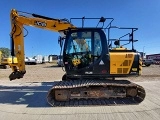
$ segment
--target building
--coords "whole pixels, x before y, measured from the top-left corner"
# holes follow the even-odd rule
[[[146,59],[151,59],[156,61],[160,61],[160,54],[149,54],[151,55],[146,55]]]

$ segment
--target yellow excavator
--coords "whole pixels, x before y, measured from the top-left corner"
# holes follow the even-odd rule
[[[97,18],[71,18],[70,20],[64,19],[57,19],[44,16],[36,14],[19,11],[12,9],[10,14],[12,27],[10,37],[11,35],[11,55],[17,57],[18,63],[10,64],[13,72],[9,75],[10,80],[19,79],[23,77],[26,72],[25,68],[24,55],[24,36],[23,32],[24,28],[24,25],[50,30],[55,32],[59,32],[61,36],[59,37],[58,41],[60,45],[63,57],[63,62],[66,73],[62,76],[62,80],[55,83],[48,93],[47,98],[48,103],[52,106],[93,105],[105,105],[112,104],[116,105],[123,104],[139,104],[144,100],[145,96],[145,91],[143,87],[132,82],[124,79],[124,77],[135,76],[135,77],[141,75],[142,69],[142,60],[140,55],[134,48],[134,42],[138,41],[133,39],[134,33],[138,28],[126,28],[116,27],[112,25],[114,18],[103,18],[105,17]],[[115,39],[111,39],[111,29],[128,29],[130,32],[120,37]],[[97,24],[93,27],[85,27],[85,20],[98,20]],[[82,24],[79,28],[71,23],[75,20],[82,20]],[[126,48],[123,46],[131,44],[131,49]],[[126,37],[128,35],[127,39],[121,39]],[[123,79],[114,79],[121,77]],[[109,23],[106,26],[106,21]],[[123,42],[128,42],[122,45]]]
[[[2,53],[0,50],[0,68],[2,69],[6,69],[7,67],[7,65],[3,64],[3,60]]]
[[[4,57],[2,56],[2,52],[0,50],[0,68],[5,69],[9,68],[11,63],[17,63],[17,58],[16,57],[12,58],[14,57]]]

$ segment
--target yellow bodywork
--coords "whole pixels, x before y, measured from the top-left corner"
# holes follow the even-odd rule
[[[9,66],[14,63],[17,64],[18,62],[16,57],[11,58],[13,57],[8,57],[2,58],[2,52],[0,50],[0,65],[5,65],[3,66],[8,65],[9,65]]]
[[[17,58],[16,57],[12,58],[13,57],[9,57],[7,58],[3,58],[1,63],[4,64],[5,64],[8,65],[6,64],[18,63]]]
[[[134,53],[135,55],[134,51],[132,54],[132,52],[130,53],[120,52],[122,53],[118,52],[111,52],[110,55],[110,74],[129,74],[129,72],[132,66],[134,58]],[[137,71],[137,68],[132,68],[133,71]]]
[[[2,52],[0,50],[0,64],[1,66],[2,58]]]

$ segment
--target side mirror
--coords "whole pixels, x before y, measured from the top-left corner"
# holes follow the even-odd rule
[[[117,46],[120,46],[120,40],[117,40],[113,43]]]

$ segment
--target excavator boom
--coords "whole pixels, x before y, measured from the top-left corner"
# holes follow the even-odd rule
[[[24,35],[23,33],[24,25],[36,27],[38,28],[50,30],[56,32],[60,32],[64,31],[69,28],[75,28],[75,26],[70,23],[67,19],[55,19],[39,15],[35,14],[30,14],[25,12],[19,12],[14,9],[12,9],[11,12],[10,16],[11,20],[11,25],[12,29],[10,34],[11,38],[11,55],[17,57],[18,63],[10,63],[10,65],[12,69],[13,73],[9,76],[10,80],[12,80],[18,78],[22,78],[23,76],[26,72],[25,68],[24,49]],[[32,17],[25,16],[23,15],[26,14],[31,16]],[[19,13],[20,13],[22,14],[20,15]]]

